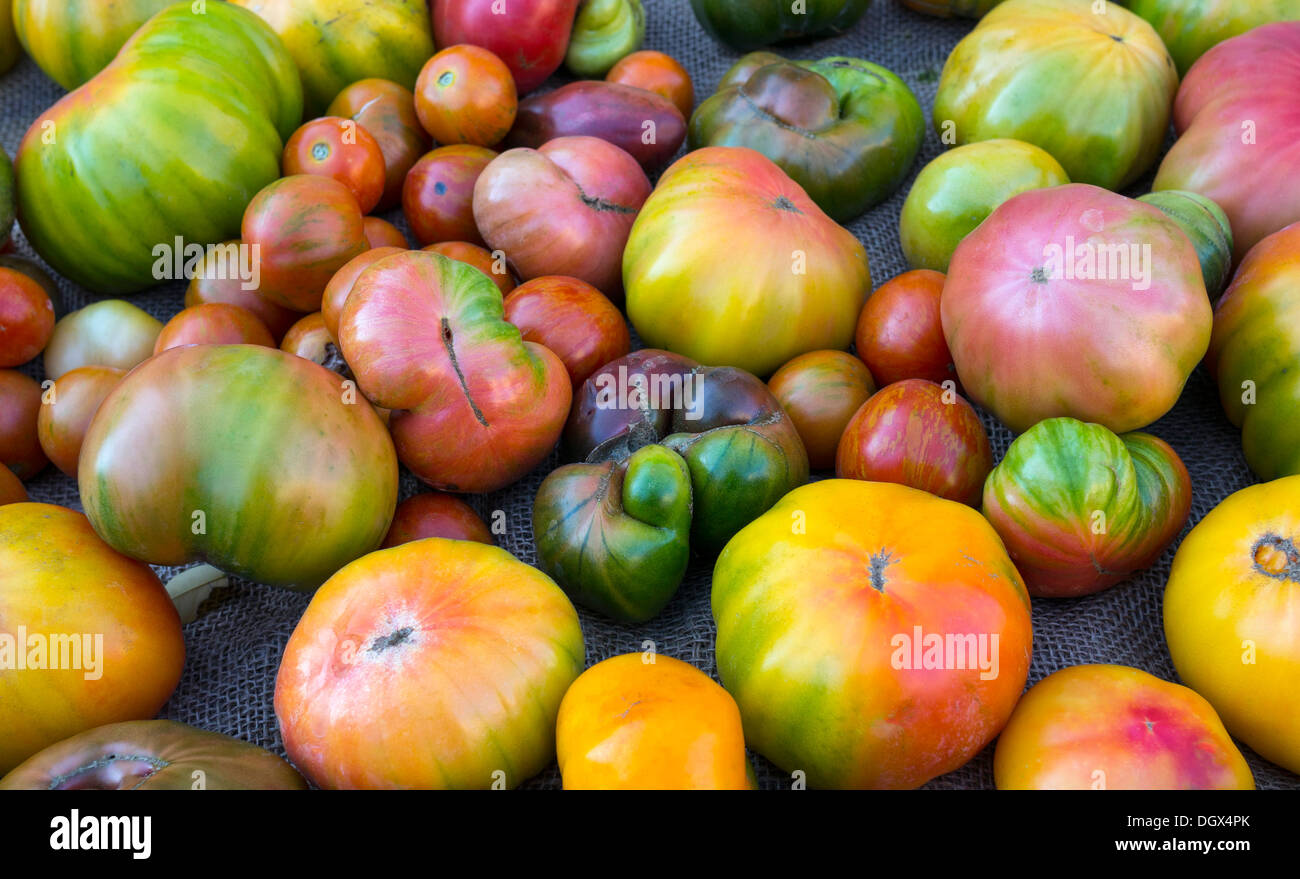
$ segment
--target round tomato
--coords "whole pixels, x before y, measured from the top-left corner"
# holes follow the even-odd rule
[[[876,390],[872,375],[860,360],[843,351],[815,351],[798,356],[781,367],[768,382],[770,390],[791,418],[808,452],[810,466],[814,469],[833,468],[840,439],[853,416]]]
[[[58,469],[75,479],[80,452],[89,424],[102,402],[125,375],[126,371],[110,367],[88,366],[73,370],[61,376],[45,394],[37,419],[37,434],[43,452]]]
[[[391,247],[406,249],[408,245],[405,235],[395,226],[387,221],[377,217],[367,216],[363,221],[365,237],[370,248]]]
[[[474,267],[491,279],[505,297],[515,289],[515,280],[503,256],[496,255],[479,246],[467,242],[449,241],[426,246],[421,250],[439,254]]]
[[[592,373],[600,367],[629,353],[630,336],[626,321],[616,306],[596,288],[578,279],[561,276],[544,276],[529,281],[509,292],[504,301],[505,319],[519,328],[524,339],[544,345],[559,356],[568,372],[575,393]]]
[[[256,282],[229,271],[229,264],[222,269],[216,261],[216,254],[241,245],[240,240],[232,240],[205,251],[204,259],[199,263],[191,277],[185,293],[184,306],[188,308],[206,303],[223,303],[244,308],[256,315],[271,333],[273,339],[279,340],[292,325],[301,317],[301,313],[276,304],[258,294]]]
[[[1161,680],[1143,671],[1116,665],[1079,665],[1057,671],[1029,689],[1019,703],[998,740],[994,764],[995,783],[999,789],[1151,790],[1224,789],[1255,789],[1251,771],[1210,704],[1191,689]]]
[[[443,241],[463,241],[481,245],[485,244],[476,224],[473,211],[473,192],[479,176],[497,154],[492,150],[471,145],[454,145],[435,149],[417,161],[407,177],[402,192],[403,213],[415,239],[422,246]]]
[[[39,442],[37,424],[43,396],[42,386],[28,376],[14,370],[0,370],[0,461],[22,480],[29,480],[42,470],[48,462]]]
[[[509,66],[519,94],[526,94],[541,85],[560,65],[566,53],[580,0],[513,0],[507,3],[500,0],[433,0],[431,10],[435,37],[438,45],[474,44],[492,51]]]
[[[690,118],[695,102],[695,93],[692,79],[684,67],[670,56],[658,51],[642,50],[627,55],[614,64],[605,77],[605,81],[640,88],[656,93],[672,102],[686,120]]]
[[[883,386],[907,379],[922,379],[939,384],[956,378],[956,371],[943,333],[940,303],[946,276],[939,272],[921,269],[906,272],[885,283],[868,299],[859,316],[855,334],[855,346],[858,355],[869,368],[873,377]]]
[[[583,667],[585,650],[577,614],[561,590],[545,575],[498,548],[469,541],[429,538],[372,553],[345,567],[317,591],[287,644],[276,681],[275,708],[289,758],[318,785],[327,788],[481,788],[519,785],[555,759],[555,723],[561,698]]]
[[[377,206],[384,193],[386,176],[383,154],[376,139],[355,120],[326,116],[307,122],[296,130],[285,145],[282,161],[283,175],[314,174],[332,178],[345,185],[356,199],[363,214],[368,214]]]
[[[1164,594],[1164,630],[1171,657],[1180,678],[1214,706],[1229,732],[1265,758],[1295,773],[1300,771],[1300,640],[1295,636],[1300,629],[1300,476],[1292,476],[1249,487],[1229,496],[1196,525],[1178,547]]]
[[[28,497],[25,487],[20,479],[4,464],[0,464],[0,505],[27,501]]]
[[[326,326],[323,316],[319,311],[303,317],[287,332],[280,346],[281,350],[323,365],[329,355],[328,346],[336,346],[336,341]]]
[[[155,343],[154,354],[180,346],[203,344],[248,344],[275,347],[275,343],[268,329],[252,312],[239,306],[222,303],[209,303],[183,309],[164,326]]]
[[[19,366],[33,359],[44,349],[52,334],[56,323],[53,303],[46,291],[37,281],[13,269],[0,267],[0,368]]]
[[[381,547],[387,548],[431,537],[474,541],[487,544],[496,543],[488,527],[469,504],[454,495],[438,492],[425,492],[413,496],[398,504],[392,523]]]
[[[8,640],[9,661],[0,664],[0,724],[6,731],[0,742],[0,772],[6,772],[42,749],[75,734],[106,723],[152,717],[169,698],[180,679],[185,653],[180,618],[158,576],[146,565],[119,554],[99,539],[82,513],[49,504],[19,503],[0,506],[0,633],[0,644]]]
[[[129,370],[152,355],[163,324],[140,308],[123,300],[111,299],[92,303],[59,319],[44,352],[44,370],[47,378],[56,379],[76,368],[91,365],[109,366]]]
[[[336,374],[306,360],[275,349],[251,345],[199,345],[167,350],[131,372],[101,405],[85,438],[78,472],[81,500],[97,531],[117,550],[157,565],[180,565],[201,559],[229,573],[275,585],[312,589],[343,565],[378,546],[391,521],[397,494],[397,461],[387,432],[372,408]]]
[[[752,786],[738,707],[729,693],[694,666],[666,655],[626,654],[607,659],[584,671],[570,687],[561,702],[557,723],[557,754],[564,790],[742,790]]]
[[[327,115],[353,119],[374,137],[382,153],[386,178],[384,193],[378,206],[381,211],[396,207],[400,202],[404,180],[417,159],[429,150],[430,144],[415,112],[413,93],[407,88],[389,80],[370,78],[357,81],[340,92],[327,108]]]
[[[476,45],[457,45],[443,49],[428,60],[421,71],[415,87],[415,110],[422,125],[435,142],[442,144],[468,144],[490,148],[504,139],[514,123],[518,107],[515,84],[508,67],[491,51]]]

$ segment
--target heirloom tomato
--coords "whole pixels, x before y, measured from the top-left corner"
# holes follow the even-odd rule
[[[6,732],[0,740],[0,773],[5,773],[42,749],[82,731],[107,723],[152,717],[169,698],[180,679],[185,653],[180,618],[159,578],[147,565],[119,554],[99,539],[82,513],[49,504],[17,503],[0,506],[0,724]]]
[[[301,313],[276,304],[258,294],[257,287],[260,282],[260,266],[243,277],[240,272],[231,272],[230,254],[240,254],[242,242],[235,239],[207,249],[190,278],[184,300],[184,308],[211,303],[223,303],[247,309],[260,319],[275,340],[281,339],[290,327],[301,317]],[[252,256],[250,251],[247,268],[253,269]]]
[[[108,4],[99,0],[13,0],[0,5],[5,13],[12,5],[12,14],[0,29],[12,28],[23,47],[41,69],[63,88],[70,91],[85,83],[108,65],[131,36],[151,17],[172,4],[175,0],[116,0]]]
[[[1176,222],[1196,248],[1206,288],[1212,302],[1217,301],[1232,275],[1233,257],[1233,240],[1230,222],[1221,208],[1210,199],[1196,193],[1177,190],[1164,190],[1141,196],[1138,200],[1155,206]]]
[[[513,75],[519,95],[533,91],[558,69],[565,56],[580,0],[509,0],[508,4],[493,0],[433,0],[432,13],[434,35],[438,46],[472,44],[490,50],[506,63]]]
[[[485,243],[476,224],[473,209],[473,194],[479,175],[498,154],[490,149],[469,145],[453,145],[435,149],[418,160],[408,174],[402,190],[403,213],[413,235],[420,246],[443,241],[462,241],[481,245]]]
[[[491,147],[499,143],[511,129],[516,117],[518,102],[514,81],[506,64],[489,50],[473,45],[458,45],[443,49],[425,63],[416,82],[414,93],[415,109],[421,125],[437,144],[464,144]]]
[[[163,324],[140,308],[123,300],[110,299],[95,302],[58,320],[44,353],[44,368],[47,378],[56,379],[73,369],[90,365],[108,366],[128,370],[152,355]]]
[[[49,341],[55,327],[55,314],[52,300],[40,283],[24,274],[12,269],[0,267],[0,368],[16,367],[28,362],[40,354]]]
[[[501,292],[504,297],[515,289],[515,280],[500,251],[496,255],[477,245],[459,241],[446,241],[429,245],[421,249],[427,252],[437,253],[475,268],[490,278]]]
[[[560,276],[541,276],[509,291],[504,300],[504,318],[519,328],[524,339],[544,345],[558,355],[565,365],[575,393],[592,373],[600,367],[630,353],[630,335],[626,322],[618,308],[597,289],[579,279]]]
[[[965,764],[991,741],[1007,721],[1027,679],[1031,648],[1030,602],[1017,571],[987,521],[972,508],[895,484],[832,479],[797,488],[729,541],[713,569],[712,610],[717,626],[716,656],[720,678],[740,707],[747,743],[787,772],[803,771],[810,786],[844,788],[913,788]]]
[[[392,523],[382,544],[383,549],[431,537],[474,541],[487,544],[495,544],[491,531],[470,505],[457,496],[440,492],[426,492],[410,497],[398,504]]]
[[[913,377],[940,384],[957,376],[943,333],[940,302],[946,275],[932,270],[919,269],[906,272],[881,285],[868,299],[859,317],[855,333],[855,347],[858,355],[869,368],[874,379],[882,386]]]
[[[1177,453],[1163,440],[1143,432],[1117,436],[1101,425],[1084,423],[1071,418],[1052,418],[1040,422],[1015,439],[983,486],[983,512],[998,533],[1034,597],[1074,597],[1104,590],[1153,563],[1182,529],[1191,509],[1191,485],[1188,473]]]
[[[325,116],[306,123],[296,130],[285,145],[282,161],[283,175],[312,174],[330,177],[345,185],[357,201],[362,213],[367,214],[377,206],[384,193],[386,178],[383,154],[376,139],[356,120]]]
[[[378,416],[340,376],[298,356],[256,345],[197,345],[167,350],[129,373],[100,406],[86,435],[77,472],[82,503],[97,532],[117,550],[155,565],[180,565],[201,559],[228,573],[275,585],[313,589],[346,563],[378,546],[391,522],[397,494],[397,463],[391,440]]]
[[[1252,772],[1210,704],[1191,689],[1159,679],[1138,669],[1115,665],[1079,665],[1060,670],[1031,687],[1020,701],[998,740],[994,763],[995,782],[999,789],[1152,790],[1223,789],[1255,789]]]
[[[71,371],[60,377],[46,393],[37,417],[37,435],[42,451],[57,468],[67,475],[76,478],[79,456],[86,432],[95,413],[104,400],[126,374],[125,370],[101,366],[86,366]]]
[[[1175,554],[1163,600],[1164,631],[1171,658],[1180,678],[1214,706],[1228,731],[1265,758],[1293,772],[1300,773],[1300,651],[1300,511],[1300,476],[1291,476],[1246,488],[1225,499],[1192,529]]]
[[[40,444],[37,427],[39,412],[43,404],[42,386],[28,376],[15,370],[0,370],[0,462],[22,480],[29,480],[42,470],[48,462]]]
[[[319,311],[300,318],[286,334],[280,345],[280,349],[313,362],[324,365],[329,356],[330,345],[337,349],[336,340],[327,328],[323,316]]]
[[[863,15],[872,0],[808,0],[802,3],[792,3],[787,0],[691,0],[692,9],[700,23],[712,36],[738,51],[748,51],[783,41],[836,35],[850,29]]]
[[[1180,76],[1185,75],[1194,62],[1213,46],[1261,25],[1279,21],[1300,19],[1300,0],[1252,0],[1244,3],[1239,0],[1127,0],[1126,5],[1153,25],[1168,48],[1177,65]]]
[[[840,439],[853,416],[876,390],[872,375],[861,360],[843,351],[815,351],[800,355],[782,366],[768,381],[769,389],[793,421],[808,454],[810,466],[819,470],[833,468]]]
[[[384,163],[386,179],[384,194],[378,205],[378,210],[387,210],[400,204],[404,180],[412,166],[430,147],[429,139],[420,124],[414,108],[414,96],[410,89],[392,81],[378,78],[370,78],[355,82],[337,95],[326,111],[327,115],[353,119],[370,133],[379,145]]]
[[[499,548],[469,541],[428,538],[372,553],[343,568],[316,593],[287,644],[276,681],[275,708],[288,756],[314,783],[325,788],[471,788],[514,787],[544,769],[555,758],[555,724],[561,698],[583,667],[585,650],[578,617],[569,601],[548,577]]]
[[[655,93],[670,100],[685,119],[689,119],[694,108],[695,94],[693,82],[689,74],[681,64],[669,55],[658,51],[644,50],[631,53],[618,61],[605,76],[605,81],[641,88]]]
[[[154,354],[180,346],[203,344],[247,344],[275,347],[275,343],[268,329],[252,312],[239,306],[222,303],[210,303],[184,308],[164,326],[155,343]]]
[[[852,340],[855,322],[872,284],[865,250],[853,235],[830,219],[776,164],[751,148],[707,147],[687,154],[665,172],[635,221],[622,258],[628,317],[646,345],[675,351],[706,364],[735,366],[765,378],[796,355],[817,349],[846,349]]]
[[[332,337],[337,340],[339,333],[339,321],[348,298],[360,274],[372,265],[389,256],[407,251],[405,247],[378,247],[366,251],[355,257],[338,270],[331,278],[322,297],[321,311],[322,319],[326,328]]]
[[[14,29],[14,22],[12,12],[13,0],[0,0],[0,74],[7,72],[16,64],[23,53]],[[0,247],[8,235],[6,225],[0,220],[0,231],[5,232],[0,237]]]
[[[739,710],[731,696],[707,675],[686,662],[664,655],[625,654],[602,661],[579,675],[561,701],[557,724],[557,754],[564,790],[740,790],[752,787]]]
[[[0,462],[0,505],[24,502],[28,500],[28,496],[25,487],[20,479],[4,464]]]
[[[974,18],[980,18],[1004,0],[899,0],[903,5],[915,11],[943,18],[953,17]]]
[[[393,224],[378,217],[368,216],[363,219],[364,235],[371,250],[383,247],[396,247],[402,249],[408,248],[408,243],[404,234]]]
[[[566,54],[565,65],[575,76],[591,78],[604,75],[621,59],[638,49],[644,39],[646,26],[644,9],[641,0],[584,0],[579,10]]]

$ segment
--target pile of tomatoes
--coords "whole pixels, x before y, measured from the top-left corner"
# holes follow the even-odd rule
[[[65,0],[1,1],[0,71],[21,47],[70,94],[44,111],[0,170],[0,236],[25,255],[0,255],[0,729],[0,787],[183,787],[284,788],[495,788],[518,786],[557,761],[565,788],[754,788],[751,748],[802,786],[911,789],[963,766],[993,741],[999,788],[1254,788],[1239,742],[1291,773],[1300,770],[1300,305],[1300,150],[1292,107],[1300,88],[1300,7],[1175,16],[1172,2],[903,0],[921,12],[979,18],[941,71],[931,122],[947,150],[913,176],[896,231],[911,270],[875,285],[865,247],[845,226],[909,181],[926,132],[925,111],[902,77],[863,58],[796,59],[768,47],[861,28],[866,0],[691,0],[698,23],[737,59],[709,96],[674,57],[643,47],[647,15],[688,14],[641,0],[446,0],[257,0],[204,4],[135,1],[110,28]],[[180,681],[194,584],[231,577],[312,594],[280,661],[273,701],[287,760],[246,742],[155,718]],[[1172,550],[1163,633],[1182,684],[1117,664],[1067,667],[1029,687],[1033,601],[1064,601],[1118,587]],[[1144,430],[1170,410],[1204,361],[1260,483],[1229,497],[1188,531],[1193,482],[1175,446]],[[711,566],[717,676],[642,646],[633,633],[672,603],[693,561]],[[508,489],[541,470],[531,517],[536,565],[514,558],[465,497]],[[578,608],[624,626],[631,651],[589,666]],[[26,484],[49,466],[76,480],[82,511],[28,500]],[[184,306],[163,324],[125,297],[184,278]],[[47,266],[98,297],[68,314]],[[980,411],[1017,434],[997,458]],[[1119,194],[1158,166],[1152,194]],[[403,471],[428,489],[402,499]],[[167,583],[157,570],[201,564]],[[1159,155],[1171,118],[1178,143]]]

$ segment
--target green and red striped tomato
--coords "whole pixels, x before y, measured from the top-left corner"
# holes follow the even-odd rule
[[[1191,486],[1188,471],[1174,450],[1161,439],[1143,432],[1117,436],[1103,426],[1068,418],[1051,418],[1038,423],[1016,439],[983,486],[983,512],[998,533],[1033,596],[1072,597],[1103,591],[1153,563],[1182,529],[1190,512]]]
[[[237,236],[244,208],[258,190],[279,176],[282,146],[301,118],[301,87],[291,59],[276,35],[255,15],[226,2],[211,2],[200,15],[180,1],[149,20],[109,66],[37,118],[21,142],[16,160],[20,220],[24,233],[40,255],[59,272],[97,294],[128,294],[155,284],[156,246],[173,247],[178,235],[186,245],[215,243]]]
[[[1300,247],[1300,222],[1267,237],[1249,251],[1216,309],[1207,363],[1219,386],[1220,400],[1230,421],[1242,429],[1243,454],[1251,467],[1264,481],[1300,473],[1300,330]]]
[[[1300,0],[1161,0],[1124,0],[1127,6],[1150,23],[1160,35],[1177,65],[1179,76],[1185,75],[1194,62],[1215,45],[1264,24],[1280,21],[1300,19]]]
[[[1135,181],[1156,161],[1166,133],[1171,103],[1179,82],[1175,67],[1158,35],[1145,20],[1110,2],[1098,13],[1094,0],[1008,0],[991,11],[955,48],[944,65],[932,114],[936,131],[960,144],[997,138],[1013,138],[1040,146],[1057,159],[1071,180],[1118,190]]]
[[[230,0],[262,17],[281,38],[301,73],[306,118],[322,115],[332,100],[348,86],[360,80],[377,77],[395,82],[407,89],[413,88],[421,67],[435,53],[429,11],[426,0],[266,0]]]
[[[82,85],[110,63],[123,45],[150,17],[170,5],[172,0],[32,0],[13,0],[12,22],[22,46],[44,72],[65,89],[72,90]]]
[[[269,584],[313,589],[343,565],[380,545],[390,523],[397,498],[397,461],[390,438],[375,411],[336,374],[308,360],[271,348],[252,345],[198,345],[167,350],[134,369],[101,404],[84,439],[78,474],[82,503],[97,532],[119,552],[157,565],[178,565],[201,559],[225,571]]]
[[[1178,190],[1166,190],[1144,194],[1138,200],[1155,206],[1176,222],[1196,248],[1207,292],[1212,302],[1216,302],[1232,275],[1233,255],[1233,238],[1230,222],[1222,209],[1210,199],[1197,193]]]

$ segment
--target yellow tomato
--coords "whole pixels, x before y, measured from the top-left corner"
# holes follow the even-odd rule
[[[1240,490],[1225,500],[1192,529],[1176,553],[1164,598],[1164,626],[1170,654],[1181,679],[1213,704],[1229,731],[1268,760],[1300,773],[1300,476],[1292,476]]]
[[[670,657],[628,653],[604,661],[585,671],[570,687],[560,706],[557,727],[558,760],[565,789],[746,789],[751,788],[739,708],[724,689],[692,665]]]

